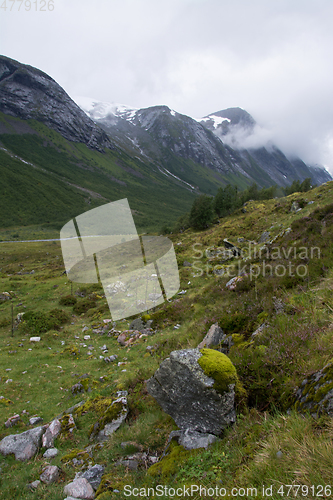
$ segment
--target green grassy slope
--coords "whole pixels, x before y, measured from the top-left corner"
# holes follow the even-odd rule
[[[72,143],[64,139],[61,135],[35,120],[23,121],[0,113],[0,171],[1,175],[0,196],[0,209],[3,216],[0,225],[2,229],[43,224],[50,228],[59,228],[71,218],[85,211],[105,203],[123,198],[128,198],[138,230],[142,232],[154,232],[166,225],[172,226],[179,216],[190,209],[195,195],[198,191],[215,194],[219,186],[232,182],[245,188],[249,182],[245,177],[233,174],[223,175],[195,163],[191,160],[186,160],[166,152],[165,164],[170,172],[195,187],[196,193],[183,183],[160,171],[156,162],[144,162],[137,157],[132,157],[123,149],[106,150],[102,153],[91,150],[81,143]]]
[[[55,132],[37,122],[29,120],[29,125],[36,134],[2,134],[0,138],[3,150],[0,150],[1,186],[0,209],[4,215],[1,226],[6,227],[44,223],[56,223],[59,228],[72,217],[101,204],[127,197],[134,214],[136,225],[140,231],[158,231],[163,224],[173,222],[190,207],[193,201],[193,193],[170,180],[151,165],[144,164],[138,159],[132,159],[123,152],[107,150],[104,154],[89,150],[85,145],[70,143]],[[2,119],[8,121],[8,117],[2,114]]]
[[[248,203],[246,214],[239,211],[203,232],[188,231],[173,236],[184,295],[179,295],[150,313],[156,329],[155,336],[139,339],[130,347],[119,347],[116,334],[92,332],[104,326],[103,319],[111,318],[103,292],[98,285],[71,285],[64,272],[60,247],[57,242],[19,243],[0,243],[0,272],[2,291],[11,292],[13,299],[0,304],[0,371],[1,383],[0,422],[19,412],[22,421],[11,429],[1,428],[0,437],[27,429],[28,417],[38,413],[46,422],[81,400],[88,402],[97,397],[104,402],[118,389],[129,391],[129,414],[124,425],[117,431],[102,449],[95,448],[86,460],[104,465],[107,473],[99,499],[125,498],[124,486],[147,488],[163,484],[174,488],[192,485],[225,488],[227,497],[234,488],[244,488],[233,498],[271,498],[275,500],[287,495],[286,485],[294,485],[289,496],[296,498],[330,498],[331,494],[325,486],[333,484],[332,420],[323,414],[317,418],[294,411],[294,392],[305,377],[321,368],[333,358],[333,253],[332,182],[304,194],[296,193],[286,198]],[[234,345],[228,353],[246,392],[237,399],[237,423],[221,436],[221,441],[209,448],[188,452],[176,447],[158,468],[131,470],[114,462],[132,453],[134,448],[121,448],[122,441],[134,441],[146,451],[161,456],[169,432],[177,427],[146,392],[145,383],[172,350],[197,346],[211,325],[216,322],[233,338]],[[83,465],[73,463],[72,458],[89,445],[89,429],[98,417],[95,411],[74,415],[77,427],[71,435],[64,434],[55,441],[60,454],[51,462],[61,468],[61,478],[51,486],[40,485],[37,493],[28,492],[26,484],[37,479],[46,462],[40,451],[35,459],[22,463],[0,456],[1,498],[57,500],[62,497],[63,486],[72,480]],[[223,248],[224,237],[238,245],[244,258],[222,262],[215,250]],[[11,335],[11,303],[16,317],[17,312],[38,312],[40,319],[24,323]],[[228,290],[225,285],[239,266],[249,272],[234,292]],[[257,242],[266,229],[274,239],[269,258],[261,245],[249,244],[249,240]],[[307,266],[308,272],[305,276],[282,276],[280,266]],[[86,297],[75,296],[82,309],[60,304],[61,298],[78,291]],[[102,344],[107,344],[109,355],[118,354],[117,363],[107,364],[99,358]],[[70,389],[83,376],[86,392],[74,396]],[[270,326],[253,340],[251,333],[264,322]],[[298,213],[289,212],[295,199],[304,207]],[[129,320],[117,321],[117,331],[128,329]],[[41,342],[34,344],[28,341],[31,335],[41,335]],[[84,310],[84,300],[91,300],[89,310]],[[264,484],[266,489],[272,485],[272,495],[262,490]],[[184,260],[191,262],[193,267],[183,267]],[[91,337],[87,342],[83,338],[87,333]],[[263,276],[264,260],[267,274]],[[214,493],[209,498],[221,498]],[[306,259],[303,248],[309,251]]]

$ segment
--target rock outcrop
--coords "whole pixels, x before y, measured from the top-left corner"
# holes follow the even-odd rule
[[[9,58],[0,56],[0,111],[8,115],[24,119],[34,119],[43,123],[70,141],[85,143],[88,147],[102,151],[105,147],[112,148],[109,138],[76,104],[60,86],[49,76],[43,72],[31,66],[22,64]]]

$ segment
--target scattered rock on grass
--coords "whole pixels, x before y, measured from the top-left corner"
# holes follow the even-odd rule
[[[108,357],[103,358],[105,359],[103,360],[107,363],[115,361],[118,357],[117,355],[112,355]]]
[[[321,414],[326,414],[333,418],[333,360],[321,370],[314,373],[304,380],[296,393],[296,409],[300,412],[310,412],[314,418]]]
[[[182,445],[186,450],[190,450],[200,448],[206,448],[206,449],[218,439],[215,435],[207,433],[202,433],[189,429],[185,429],[187,430],[172,431],[169,437],[168,444],[173,438],[177,439],[179,445]]]
[[[241,276],[235,276],[228,281],[225,286],[230,290],[235,290],[237,287],[237,283],[243,280],[243,277]]]
[[[104,441],[108,439],[120,426],[124,422],[126,418],[128,413],[127,400],[127,391],[119,391],[118,393],[119,397],[112,402],[110,409],[111,413],[114,408],[116,413],[116,415],[111,422],[107,423],[104,428],[99,431],[97,437],[97,441]],[[97,422],[96,429],[97,431],[99,428],[99,422]],[[93,437],[94,433],[90,436]]]
[[[56,448],[50,448],[46,450],[46,451],[43,455],[44,458],[49,459],[55,458],[58,454],[58,449]]]
[[[33,481],[33,482],[28,484],[27,487],[29,489],[32,491],[36,490],[40,484],[42,482],[39,480],[35,480],[37,481]]]
[[[35,424],[39,423],[43,422],[43,418],[42,418],[38,416],[34,416],[29,419],[29,424],[32,425],[37,425]]]
[[[48,448],[52,448],[54,443],[54,439],[56,439],[59,435],[61,431],[61,424],[59,420],[58,419],[54,419],[49,426],[43,436],[42,443],[43,447]]]
[[[41,426],[31,429],[20,434],[6,436],[0,443],[0,452],[4,455],[14,454],[16,459],[23,461],[31,459],[39,449],[41,444],[41,438],[45,431],[45,426]]]
[[[77,477],[85,478],[93,488],[96,492],[101,482],[102,477],[104,473],[104,468],[102,465],[96,464],[95,465],[91,467],[86,471],[83,473],[79,472],[76,477],[75,479],[79,478]]]
[[[56,481],[59,477],[59,468],[56,466],[47,466],[45,468],[40,476],[40,480],[44,483],[46,484],[50,484]]]
[[[82,384],[80,383],[76,383],[71,387],[71,391],[73,395],[74,395],[85,392],[84,391],[84,388]]]
[[[5,422],[5,427],[8,428],[12,427],[20,421],[21,419],[19,414],[16,414],[11,417]]]
[[[64,487],[64,494],[76,499],[89,500],[94,500],[94,491],[92,487],[89,483],[86,478],[81,477],[76,479],[72,482],[68,484]]]
[[[210,348],[210,347],[219,345],[226,337],[226,336],[223,331],[222,328],[219,327],[218,323],[214,323],[210,328],[208,332],[204,338],[200,343],[198,346],[198,350],[205,347]]]

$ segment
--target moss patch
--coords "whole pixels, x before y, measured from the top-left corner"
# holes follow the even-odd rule
[[[153,465],[148,469],[147,474],[153,477],[160,476],[165,480],[166,480],[176,473],[179,469],[179,464],[185,461],[194,451],[187,451],[183,446],[177,445],[173,440],[170,444],[170,453],[157,463]]]
[[[238,380],[236,369],[228,357],[221,352],[205,348],[200,350],[202,354],[198,361],[198,363],[208,377],[209,376],[215,380],[214,386],[213,386],[216,391],[222,394],[228,391],[230,384],[236,384]]]

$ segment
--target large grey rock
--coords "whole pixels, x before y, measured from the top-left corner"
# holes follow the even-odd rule
[[[104,473],[104,468],[102,465],[96,464],[94,466],[89,468],[88,470],[83,473],[79,473],[78,477],[81,477],[86,479],[96,492],[100,484],[102,477]]]
[[[23,461],[31,459],[39,449],[41,445],[41,438],[45,431],[45,426],[41,426],[31,429],[20,434],[6,436],[0,443],[0,452],[4,455],[14,454],[16,459]]]
[[[217,346],[218,344],[222,343],[226,336],[223,332],[222,328],[219,327],[217,322],[210,327],[210,328],[208,332],[204,338],[200,343],[198,346],[198,349],[201,349],[205,347],[209,348],[213,346]]]
[[[77,499],[88,500],[94,500],[94,491],[92,487],[89,483],[86,478],[79,477],[64,487],[64,494]]]
[[[188,429],[217,435],[228,425],[235,422],[234,395],[234,384],[229,384],[229,391],[221,394],[213,388],[215,381],[206,375],[198,363],[199,359],[202,355],[197,347],[196,349],[187,349],[171,352],[170,357],[163,361],[157,371],[147,382],[147,390],[157,401],[162,407],[165,412],[171,415],[180,429]]]

